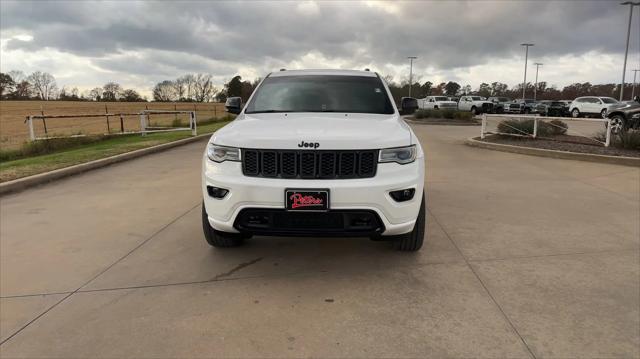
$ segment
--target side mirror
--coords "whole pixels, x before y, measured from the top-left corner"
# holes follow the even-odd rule
[[[241,97],[229,97],[231,98],[227,98],[225,105],[227,112],[235,114],[239,114],[241,112],[242,108],[242,101]]]
[[[402,97],[401,99],[400,110],[400,114],[403,115],[408,115],[414,113],[418,107],[418,104],[416,99],[411,97]]]

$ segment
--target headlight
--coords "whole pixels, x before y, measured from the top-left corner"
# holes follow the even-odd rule
[[[630,118],[635,119],[640,119],[640,113],[636,113],[638,114],[635,114]]]
[[[383,149],[380,151],[379,160],[380,163],[389,162],[395,162],[401,164],[406,164],[415,161],[416,157],[416,149],[415,145],[410,145],[412,146],[393,148]]]
[[[241,157],[239,148],[229,147],[216,145],[209,142],[207,149],[207,155],[209,159],[215,162],[234,161],[240,161]]]

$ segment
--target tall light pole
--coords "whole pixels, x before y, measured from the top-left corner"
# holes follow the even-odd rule
[[[629,45],[630,35],[632,21],[633,7],[636,6],[640,6],[640,2],[625,1],[620,5],[629,5],[629,16],[627,36],[625,54],[623,67],[622,78],[622,82],[620,90],[620,96],[619,100],[622,101],[624,92],[625,80],[626,68]]]
[[[635,95],[636,83],[636,76],[638,71],[639,73],[640,69],[635,69],[631,71],[635,72],[634,73],[633,84],[632,88],[632,92],[631,99],[633,100]]]
[[[416,56],[409,56],[406,58],[410,59],[410,69],[409,86],[409,97],[411,97],[412,83],[412,64],[414,59],[418,59],[417,58]]]
[[[536,74],[534,90],[534,98],[533,96],[534,101],[536,100],[537,92],[538,75],[539,67],[543,65],[543,63],[534,63],[534,64],[536,67]]]
[[[522,97],[523,101],[525,99],[526,89],[526,80],[527,68],[528,54],[528,50],[530,46],[534,46],[534,44],[532,43],[522,43],[521,46],[524,46],[526,50],[525,51],[525,63],[524,72],[523,89],[523,93]]]

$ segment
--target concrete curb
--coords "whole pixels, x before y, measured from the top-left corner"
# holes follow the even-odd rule
[[[204,140],[210,138],[212,134],[208,133],[151,147],[141,149],[112,156],[59,169],[9,181],[0,184],[0,196],[11,193],[19,192],[28,188],[67,177],[114,164],[180,146]]]
[[[468,138],[464,144],[474,147],[521,154],[530,155],[553,158],[576,160],[603,163],[623,165],[627,166],[640,167],[640,158],[617,156],[612,156],[571,152],[554,150],[533,148],[486,142],[477,140],[473,138]]]

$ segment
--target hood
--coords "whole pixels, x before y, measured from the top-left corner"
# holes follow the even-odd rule
[[[640,109],[640,103],[633,101],[626,101],[628,102],[623,102],[609,105],[608,109],[610,110],[608,111],[617,110],[626,110],[624,111],[631,110],[636,110]]]
[[[328,113],[271,113],[267,114],[252,114],[240,115],[237,119],[213,134],[211,142],[225,146],[244,148],[279,149],[310,149],[298,146],[303,142],[320,144],[316,150],[331,149],[379,149],[384,148],[406,146],[411,144],[411,131],[408,125],[396,115]]]

